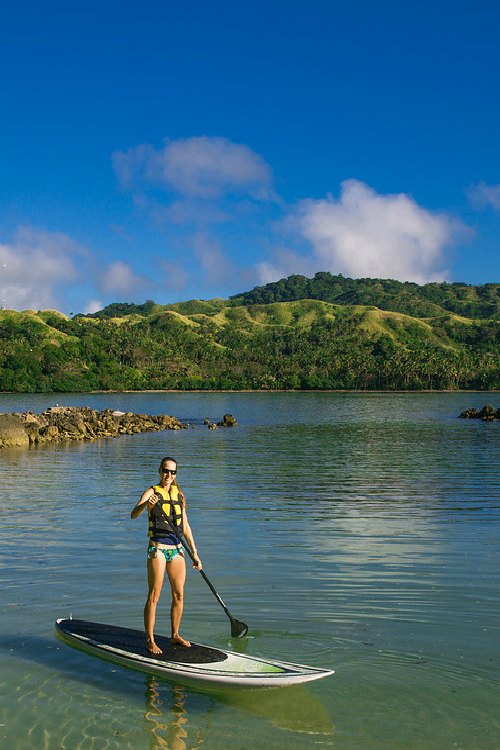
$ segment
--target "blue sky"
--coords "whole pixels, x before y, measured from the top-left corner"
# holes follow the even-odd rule
[[[418,281],[462,281],[472,284],[500,281],[500,44],[500,4],[494,0],[428,2],[255,0],[251,3],[143,1],[21,2],[3,10],[0,31],[1,103],[0,136],[0,306],[16,309],[56,308],[68,314],[99,309],[110,302],[155,300],[164,303],[194,298],[224,297],[294,273],[311,276],[317,271]]]

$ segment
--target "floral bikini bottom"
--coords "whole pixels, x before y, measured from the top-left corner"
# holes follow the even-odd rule
[[[171,562],[178,554],[183,554],[179,548],[159,548],[153,545],[148,546],[147,555],[148,559],[155,559],[160,551],[164,556],[167,563]]]

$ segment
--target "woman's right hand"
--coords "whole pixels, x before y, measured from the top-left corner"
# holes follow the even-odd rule
[[[153,508],[157,503],[160,498],[159,497],[156,493],[152,493],[148,499],[147,503],[149,509]]]

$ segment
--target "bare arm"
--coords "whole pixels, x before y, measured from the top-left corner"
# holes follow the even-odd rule
[[[150,487],[144,492],[139,500],[132,510],[130,515],[132,519],[136,518],[143,513],[143,512],[148,506],[153,507],[158,500],[158,498],[154,491],[152,487]]]

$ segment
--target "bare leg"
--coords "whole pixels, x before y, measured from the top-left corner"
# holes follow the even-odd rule
[[[166,565],[166,561],[163,553],[158,553],[156,557],[147,560],[148,586],[148,595],[144,610],[144,622],[146,634],[146,643],[148,651],[153,654],[161,654],[162,652],[155,642],[154,637],[154,629],[155,625],[157,604],[160,597]]]
[[[167,573],[171,587],[172,596],[171,615],[171,641],[184,646],[189,647],[191,644],[179,635],[179,628],[183,610],[183,604],[184,586],[186,575],[186,569],[184,557],[179,553],[167,566]]]

